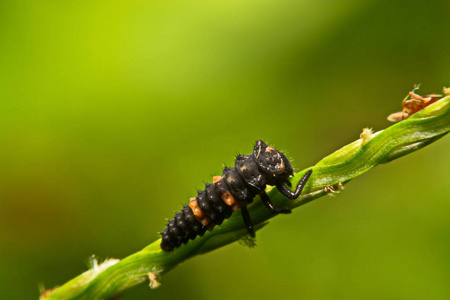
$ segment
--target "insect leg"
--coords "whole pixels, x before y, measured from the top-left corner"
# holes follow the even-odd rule
[[[248,210],[246,206],[242,206],[244,207],[241,207],[241,213],[245,224],[247,229],[250,236],[254,238],[255,236],[255,232],[254,230],[252,221],[249,214]]]
[[[288,208],[282,208],[278,209],[274,207],[269,197],[266,193],[265,191],[260,191],[259,194],[264,204],[269,211],[276,214],[280,213],[285,214],[291,213],[291,210]]]
[[[285,196],[290,199],[295,199],[299,197],[307,181],[311,175],[312,173],[312,169],[308,170],[299,182],[296,188],[295,192],[293,192],[286,186],[282,183],[276,185],[279,191]]]

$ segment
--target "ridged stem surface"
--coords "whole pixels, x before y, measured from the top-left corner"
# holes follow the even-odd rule
[[[364,142],[360,139],[338,150],[320,161],[313,168],[313,174],[305,187],[302,195],[294,201],[286,199],[274,187],[267,190],[270,197],[279,207],[295,208],[336,190],[350,180],[370,170],[379,164],[387,163],[395,159],[413,152],[441,138],[450,131],[450,97],[447,96],[415,114],[409,118],[373,134]],[[156,241],[139,251],[106,268],[101,266],[89,270],[61,286],[44,299],[111,299],[122,294],[128,289],[144,282],[149,282],[149,272],[158,278],[185,260],[194,256],[208,252],[238,240],[247,234],[239,211],[212,231],[170,252],[165,252],[160,249],[160,240]],[[256,230],[266,225],[268,220],[273,217],[259,200],[255,200],[248,208]],[[294,186],[309,168],[307,168],[294,176],[291,180]]]

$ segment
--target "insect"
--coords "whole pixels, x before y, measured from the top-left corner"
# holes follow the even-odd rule
[[[408,93],[408,94],[402,102],[402,111],[394,113],[388,116],[388,120],[392,122],[398,122],[405,119],[433,103],[439,100],[442,95],[438,94],[431,94],[420,96],[414,92],[419,89],[419,85],[416,85],[413,90]]]
[[[290,199],[298,198],[313,170],[308,170],[298,183],[293,193],[288,187],[292,186],[288,178],[293,175],[293,169],[289,161],[284,154],[260,140],[258,140],[252,153],[248,155],[237,155],[234,167],[225,167],[222,176],[213,176],[213,183],[205,183],[205,190],[199,191],[197,197],[191,198],[188,205],[184,205],[182,210],[176,213],[174,219],[169,220],[167,226],[161,234],[162,238],[161,249],[165,251],[170,251],[203,234],[208,230],[212,230],[214,226],[219,225],[234,212],[240,209],[246,227],[250,236],[255,237],[255,231],[247,207],[258,194],[266,207],[273,214],[287,214],[292,211],[288,208],[275,208],[265,191],[266,185],[276,186],[283,195]]]

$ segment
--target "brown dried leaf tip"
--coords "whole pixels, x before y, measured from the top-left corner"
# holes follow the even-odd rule
[[[420,85],[415,85],[412,91],[409,92],[407,96],[403,99],[402,104],[402,111],[390,114],[387,119],[392,122],[398,122],[407,118],[417,112],[423,109],[433,103],[441,99],[444,96],[440,94],[428,94],[421,96],[414,92],[419,89]],[[449,88],[444,88],[444,94],[448,95],[450,93]]]

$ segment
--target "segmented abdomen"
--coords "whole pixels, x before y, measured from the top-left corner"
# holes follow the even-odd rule
[[[182,244],[186,244],[190,239],[194,239],[197,235],[202,236],[208,230],[212,230],[214,226],[222,224],[223,220],[229,218],[234,211],[236,211],[252,202],[258,191],[259,190],[265,190],[267,179],[256,163],[254,154],[243,156],[240,155],[236,158],[235,167],[226,167],[223,172],[222,176],[213,176],[213,184],[209,183],[205,184],[205,190],[199,191],[197,197],[191,198],[188,205],[184,205],[181,212],[177,212],[174,218],[168,222],[167,226],[161,234],[162,236],[161,248],[165,251],[171,251]]]

